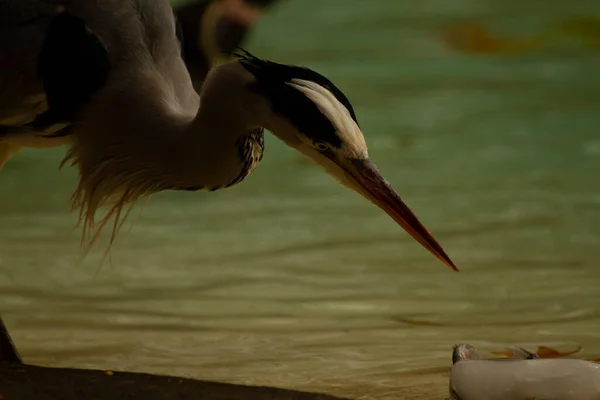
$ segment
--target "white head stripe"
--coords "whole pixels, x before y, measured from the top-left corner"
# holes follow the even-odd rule
[[[312,101],[319,109],[332,123],[338,132],[350,131],[355,128],[351,125],[356,125],[352,119],[350,113],[344,105],[327,89],[315,82],[297,79],[293,79],[287,84],[300,91]]]
[[[355,121],[353,120],[349,111],[329,90],[314,82],[300,79],[293,79],[287,84],[301,92],[317,106],[320,111],[324,114],[333,125],[337,133],[342,140],[342,149],[348,156],[364,158],[368,158],[366,144],[363,135]]]

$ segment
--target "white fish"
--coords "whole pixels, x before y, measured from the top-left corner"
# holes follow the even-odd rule
[[[460,345],[454,347],[453,358],[454,363],[450,376],[450,396],[445,400],[600,400],[600,364],[584,360],[564,358],[556,359],[541,359],[525,350],[518,348],[508,349],[518,358],[484,359],[480,352],[470,345]]]

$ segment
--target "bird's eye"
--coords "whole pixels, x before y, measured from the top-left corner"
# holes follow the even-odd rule
[[[318,143],[314,143],[314,147],[319,150],[321,151],[325,151],[329,149],[328,145],[324,143],[320,142],[316,142]]]

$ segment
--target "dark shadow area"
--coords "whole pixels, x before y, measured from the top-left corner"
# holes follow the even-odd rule
[[[127,400],[140,399],[147,400],[188,399],[221,400],[229,399],[276,400],[343,400],[332,396],[266,387],[250,386],[201,381],[177,377],[125,372],[114,372],[65,368],[50,368],[23,364],[18,352],[1,317],[0,320],[0,400],[64,400],[68,399],[85,400]]]
[[[5,362],[20,363],[22,362],[19,354],[10,336],[2,318],[0,318],[0,363]]]
[[[113,372],[59,368],[48,368],[16,363],[2,362],[0,366],[0,399],[5,400],[72,400],[165,400],[169,399],[186,400],[223,400],[227,399],[278,400],[341,400],[341,398],[320,394],[307,393],[267,387],[257,387],[201,381],[174,377],[124,372]]]

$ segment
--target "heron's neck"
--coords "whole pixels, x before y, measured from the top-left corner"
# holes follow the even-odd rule
[[[178,146],[177,172],[180,179],[185,182],[185,188],[213,190],[229,186],[240,179],[240,175],[248,173],[247,169],[254,166],[247,164],[258,162],[262,153],[262,131],[248,122],[243,110],[233,104],[220,103],[218,99],[203,97],[200,102],[200,107],[196,116],[189,124]]]
[[[142,196],[169,189],[212,189],[228,186],[239,177],[244,164],[239,155],[240,138],[249,137],[256,131],[249,121],[255,113],[244,106],[250,102],[230,91],[209,90],[199,99],[188,78],[183,80],[186,89],[173,90],[172,85],[158,77],[146,80],[137,73],[131,80],[124,79],[106,89],[88,107],[81,126],[76,132],[73,145],[66,159],[79,167],[80,177],[79,184],[74,197],[74,206],[81,209],[82,216],[89,226],[93,226],[97,209],[105,204],[111,206],[108,216],[119,214],[125,205],[136,201]]]

